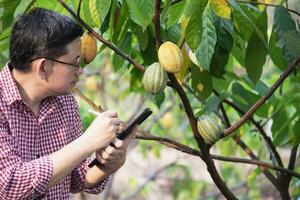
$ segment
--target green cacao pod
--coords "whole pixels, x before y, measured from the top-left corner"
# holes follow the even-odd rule
[[[156,94],[163,90],[166,86],[167,82],[167,73],[164,71],[159,62],[156,62],[152,64],[145,70],[142,81],[144,87],[146,91],[150,92],[152,94]]]
[[[200,134],[204,140],[206,144],[212,144],[219,140],[221,136],[223,130],[222,126],[218,120],[213,117],[206,115],[204,115],[200,117],[197,122],[197,127]]]
[[[161,65],[165,71],[172,73],[178,73],[183,67],[183,57],[181,52],[178,46],[175,44],[171,42],[167,41],[160,46],[158,52],[158,58]]]

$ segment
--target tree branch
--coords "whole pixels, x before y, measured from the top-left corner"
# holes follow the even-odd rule
[[[240,138],[240,136],[235,136],[234,139],[237,144],[249,155],[249,157],[253,159],[254,160],[258,160],[259,162],[259,159],[252,151]],[[260,167],[262,170],[267,179],[278,189],[279,189],[279,184],[278,184],[276,179],[266,168],[262,167]],[[220,107],[222,114],[224,118],[225,123],[227,127],[230,127],[231,125],[230,121],[227,115],[224,107],[222,103],[220,103]]]
[[[102,36],[93,30],[93,28],[92,28],[80,18],[77,15],[65,2],[64,0],[57,0],[74,18],[78,21],[80,25],[87,29],[93,36],[104,44],[111,49],[117,54],[122,57],[130,63],[132,64],[138,69],[143,72],[145,71],[145,70],[144,66],[140,64],[132,58],[127,54],[121,50],[112,43],[103,38]]]
[[[202,159],[202,155],[201,152],[186,145],[182,144],[179,143],[173,140],[167,138],[157,137],[143,131],[140,132],[144,135],[142,135],[136,136],[136,139],[151,140],[156,141],[170,148],[172,148],[182,152],[185,153],[192,155],[201,157]],[[76,90],[76,94],[79,94],[81,98],[82,98],[97,111],[102,112],[101,108],[100,108],[93,103],[89,98],[84,95],[77,89]],[[213,159],[217,159],[222,158],[222,160],[226,161],[226,158],[224,157],[216,157],[212,156]],[[261,162],[261,166],[262,165],[266,167],[271,166],[270,164]],[[242,163],[244,162],[245,163],[254,164],[249,161],[245,162],[245,160],[241,160],[240,162]],[[251,155],[254,157],[251,157],[259,162],[260,162],[258,159],[255,159],[257,157],[253,154]],[[251,152],[251,151],[248,147],[248,150],[245,152]],[[269,169],[273,169],[277,170],[277,168],[273,167]]]
[[[264,168],[267,168],[282,172],[287,173],[295,177],[300,178],[300,174],[290,169],[286,169],[281,167],[275,166],[269,163],[260,161],[258,160],[252,160],[241,158],[233,158],[221,156],[210,154],[211,158],[218,160],[229,162],[240,163],[245,163],[260,166]],[[142,136],[140,135],[135,138],[139,139],[153,141],[159,142],[160,143],[166,146],[188,154],[200,157],[202,157],[202,156],[201,152],[188,146],[177,142],[168,138],[159,137],[148,134],[147,136]]]
[[[162,40],[160,34],[160,6],[161,0],[154,0],[155,2],[155,8],[154,19],[155,31],[156,45],[158,49],[161,44],[162,44]]]
[[[262,126],[253,118],[255,117],[250,116],[249,119],[255,126],[257,128],[271,150],[271,155],[274,154],[276,160],[279,166],[283,167],[283,164],[280,156],[270,137],[268,137]],[[237,105],[230,101],[226,99],[224,99],[223,102],[227,104],[233,108],[241,114],[243,115],[246,113],[241,109],[237,106]],[[218,95],[218,94],[215,90],[215,94]]]
[[[290,170],[294,170],[296,162],[298,147],[299,147],[299,143],[298,145],[296,145],[292,148],[289,162],[288,169]],[[286,175],[286,179],[285,181],[287,185],[288,188],[289,185],[292,177],[291,176],[291,175]]]
[[[259,2],[246,1],[242,1],[238,0],[235,2],[242,3],[246,3],[258,5],[263,5],[271,7],[275,7],[280,5],[278,5],[265,3]],[[284,8],[288,11],[297,15],[300,16],[300,13],[294,10],[288,8],[288,7]]]
[[[287,77],[290,73],[292,73],[299,63],[300,61],[300,57],[293,62],[293,63],[289,65],[288,69],[281,74],[279,78],[273,85],[270,90],[255,103],[241,118],[241,119],[234,123],[231,127],[227,128],[224,132],[224,136],[226,136],[233,132],[243,125],[253,114],[261,105],[265,103],[267,99],[271,97],[272,95],[283,82]]]
[[[234,195],[229,189],[226,184],[222,179],[219,174],[209,153],[209,146],[205,144],[203,139],[200,135],[197,128],[197,120],[194,114],[190,103],[188,99],[186,94],[181,86],[178,82],[174,74],[168,73],[168,76],[171,82],[172,86],[177,92],[182,102],[186,113],[188,118],[195,138],[197,142],[198,146],[201,150],[202,154],[202,160],[206,163],[208,172],[209,172],[213,180],[217,186],[224,196],[228,199],[237,199]]]

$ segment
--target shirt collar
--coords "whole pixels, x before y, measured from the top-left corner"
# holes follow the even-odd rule
[[[20,93],[18,89],[15,81],[12,76],[12,70],[11,72],[9,65],[10,65],[9,63],[1,70],[0,75],[0,87],[2,90],[1,92],[4,100],[10,105],[14,103],[15,102],[22,100]]]

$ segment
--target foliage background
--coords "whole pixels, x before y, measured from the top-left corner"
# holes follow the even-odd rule
[[[220,116],[220,103],[225,100],[230,100],[245,112],[261,97],[267,92],[279,76],[300,54],[299,15],[287,13],[285,1],[256,2],[283,6],[276,7],[242,3],[230,0],[228,5],[221,0],[212,0],[208,2],[213,6],[206,6],[208,1],[185,0],[173,2],[166,0],[161,2],[160,23],[162,40],[183,44],[183,53],[187,72],[179,75],[189,99],[196,117],[206,114],[215,113]],[[168,87],[160,95],[153,96],[144,91],[141,82],[143,73],[116,53],[99,42],[97,57],[85,70],[78,87],[86,95],[98,105],[105,109],[114,109],[119,113],[119,117],[125,121],[130,119],[146,106],[152,109],[155,115],[141,127],[156,136],[165,137],[197,149],[197,145],[180,99],[176,94],[175,90]],[[154,199],[158,197],[166,199],[212,199],[223,198],[207,173],[204,163],[196,157],[177,152],[153,141],[137,140],[130,150],[129,161],[111,180],[111,184],[101,198],[106,199]],[[146,0],[82,0],[81,18],[105,38],[146,67],[157,60],[157,52],[155,26],[153,22],[154,10],[154,1]],[[299,74],[295,70],[268,101],[253,114],[279,152],[286,168],[291,157],[290,150],[296,148],[296,158],[300,136],[299,99]],[[280,194],[264,176],[261,169],[252,165],[216,161],[218,171],[232,192],[240,199],[280,199]],[[212,153],[229,157],[248,157],[248,153],[241,149],[233,138],[239,137],[260,160],[278,165],[259,130],[248,121],[231,135],[216,143],[211,149]],[[21,13],[34,7],[45,7],[67,15],[70,15],[59,2],[52,0],[20,1],[0,0],[0,63],[2,67],[8,60],[8,40],[13,20]],[[85,129],[94,118],[87,111],[90,107],[78,98],[83,122]],[[300,198],[300,179],[292,178],[288,190],[292,199]],[[240,119],[241,114],[225,103],[224,108],[231,123]],[[126,180],[121,187],[118,183],[123,179],[118,174],[130,173],[129,169],[142,171]],[[300,9],[298,0],[288,2],[289,8],[296,11]],[[67,4],[76,11],[78,6],[78,0],[67,0]],[[300,173],[299,159],[296,159],[295,171]],[[75,198],[93,198],[82,194]],[[278,173],[270,171],[274,176],[279,177]]]

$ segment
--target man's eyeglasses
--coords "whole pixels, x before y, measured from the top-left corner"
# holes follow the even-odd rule
[[[41,57],[33,59],[32,58],[31,62],[38,59],[44,58],[48,60],[56,62],[70,66],[74,67],[75,69],[79,69],[80,67],[80,58],[78,58],[78,65],[62,61],[51,58],[45,57]]]

